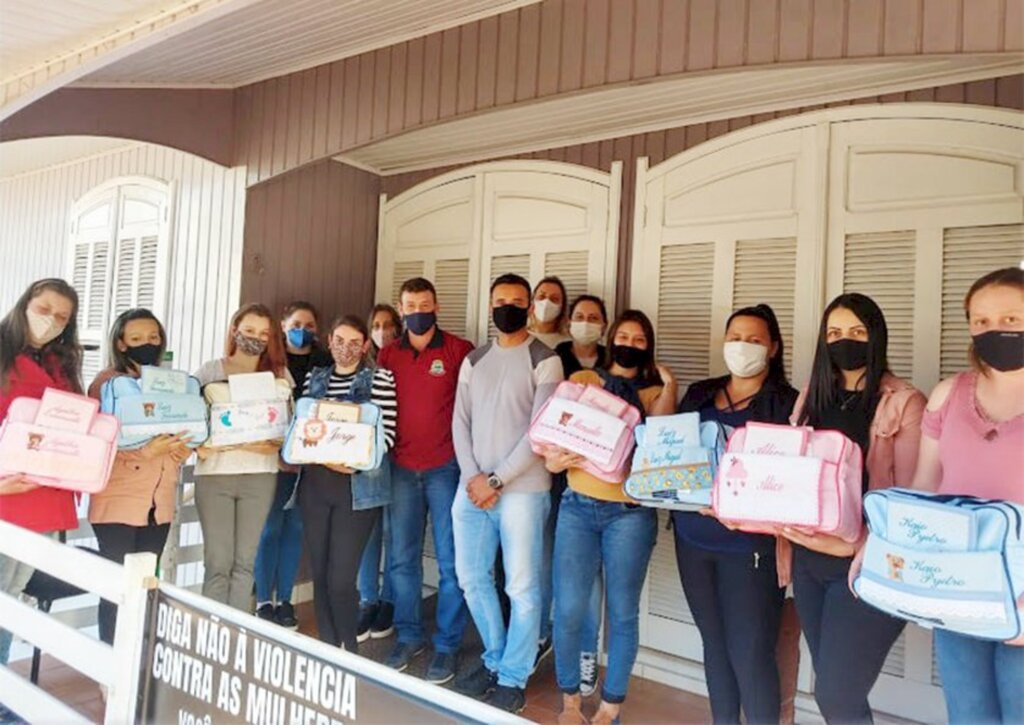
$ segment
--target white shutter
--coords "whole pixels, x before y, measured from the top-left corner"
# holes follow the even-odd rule
[[[766,303],[772,308],[778,320],[782,334],[788,373],[792,368],[794,312],[797,241],[795,237],[775,239],[740,240],[736,243],[732,310]]]
[[[882,310],[888,327],[888,358],[890,369],[898,376],[909,379],[912,375],[914,354],[915,256],[916,239],[914,231],[900,231],[860,234],[851,234],[846,237],[843,286],[844,292],[859,292],[872,298]]]
[[[397,308],[400,308],[400,290],[405,281],[414,278],[424,276],[424,262],[417,260],[413,261],[396,261],[393,265],[393,270],[390,303]]]
[[[882,673],[897,677],[903,677],[905,669],[906,639],[906,630],[899,637],[893,645],[883,665]]]
[[[709,366],[709,340],[711,336],[712,307],[711,303],[715,252],[713,242],[667,246],[662,249],[657,301],[656,326],[657,356],[673,371],[683,388],[691,383],[707,377]]]
[[[445,259],[436,261],[433,281],[437,293],[440,310],[438,314],[438,321],[442,329],[461,337],[466,337],[468,333],[466,301],[469,295],[470,259]]]
[[[567,299],[566,306],[579,295],[588,293],[589,287],[588,281],[589,253],[585,250],[549,253],[545,255],[544,270],[544,276],[556,276],[562,281],[566,288]]]
[[[675,537],[673,531],[665,526],[669,518],[667,511],[659,511],[659,522],[657,542],[652,555],[649,574],[650,582],[648,610],[650,614],[670,620],[694,625],[693,616],[688,608],[679,578],[677,559],[675,552]]]
[[[79,334],[85,350],[83,361],[83,383],[88,386],[107,361],[106,341],[113,318],[131,307],[146,307],[163,319],[169,256],[168,191],[166,186],[153,182],[119,184],[114,180],[89,193],[74,205],[72,213],[70,253],[68,262],[69,276],[80,297]]]
[[[943,243],[942,280],[941,364],[940,371],[943,379],[967,368],[967,351],[970,340],[963,304],[966,293],[975,280],[988,273],[1006,267],[1016,267],[1024,261],[1024,224],[945,229]]]

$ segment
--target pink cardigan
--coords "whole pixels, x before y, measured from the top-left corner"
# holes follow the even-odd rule
[[[922,419],[927,402],[925,395],[902,379],[887,373],[880,382],[881,396],[870,429],[870,444],[865,464],[868,474],[869,490],[898,486],[910,487],[913,479],[918,458]],[[792,560],[792,547],[788,539],[778,536],[776,549],[779,586],[786,586],[791,582]],[[796,401],[790,421],[795,426],[802,412],[807,392],[805,388]]]

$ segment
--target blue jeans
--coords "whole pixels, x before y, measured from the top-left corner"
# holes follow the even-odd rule
[[[552,637],[553,631],[553,551],[556,525],[562,493],[565,489],[563,485],[559,490],[552,489],[552,508],[545,530],[545,545],[542,576],[542,619],[540,640],[545,640]],[[599,569],[591,591],[588,615],[584,622],[582,636],[583,652],[596,653],[598,649],[598,640],[602,615],[603,583],[602,573]]]
[[[943,630],[934,629],[934,642],[947,708],[950,725],[973,723],[1023,723],[1024,717],[1024,647],[979,639]]]
[[[275,590],[277,603],[290,602],[302,552],[302,524],[301,511],[297,505],[287,510],[284,507],[292,497],[296,485],[297,473],[278,472],[274,501],[261,535],[254,566],[254,576],[257,602],[273,602]]]
[[[499,685],[524,688],[532,670],[537,652],[541,618],[541,576],[543,552],[543,532],[550,505],[549,492],[506,492],[491,509],[479,509],[470,501],[465,488],[459,487],[452,511],[458,581],[484,645],[483,661],[488,670],[497,673]],[[494,566],[499,542],[502,550],[506,592],[511,604],[510,621],[506,631],[495,583]]]
[[[469,615],[456,573],[456,557],[453,533],[452,510],[458,488],[460,469],[453,459],[440,467],[417,472],[394,464],[392,476],[392,552],[391,577],[394,590],[395,613],[394,622],[399,643],[419,644],[425,640],[422,612],[423,550],[427,516],[429,511],[435,553],[439,571],[439,584],[435,632],[432,643],[436,652],[453,653],[459,650]]]
[[[392,534],[390,506],[383,506],[381,517],[376,524],[363,552],[359,571],[357,584],[362,605],[375,605],[381,602],[394,603],[391,577],[393,546],[391,540]],[[384,569],[381,573],[381,561],[382,551],[384,556]]]
[[[598,572],[603,565],[606,578],[608,665],[602,689],[602,700],[611,703],[621,703],[625,699],[629,678],[638,651],[640,595],[657,535],[657,518],[655,510],[623,503],[602,501],[567,490],[563,495],[557,525],[554,552],[554,640],[556,675],[559,688],[566,694],[577,694],[580,684],[580,655],[583,648],[584,623],[588,616],[590,594]]]

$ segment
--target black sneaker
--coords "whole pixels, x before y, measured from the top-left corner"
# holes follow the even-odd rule
[[[273,604],[268,602],[258,607],[255,613],[257,617],[265,621],[276,622],[275,615],[275,608]]]
[[[369,604],[367,605],[361,605],[357,629],[357,642],[360,643],[364,642],[370,638],[370,631],[377,614],[378,604]]]
[[[582,652],[580,660],[580,670],[581,674],[580,689],[581,696],[586,697],[593,695],[597,688],[598,674],[598,663],[596,653],[588,652]]]
[[[425,645],[423,642],[417,643],[406,643],[398,642],[385,661],[385,665],[399,672],[401,672],[407,669],[412,659],[421,653],[425,650]]]
[[[491,692],[497,685],[497,674],[492,672],[481,662],[478,667],[471,671],[462,675],[454,681],[453,688],[459,693],[470,697],[481,698]]]
[[[551,636],[543,639],[539,643],[538,650],[533,667],[531,671],[531,675],[534,673],[542,661],[544,659],[551,654],[553,650],[552,640]]]
[[[523,688],[512,687],[497,685],[495,689],[484,699],[484,703],[512,714],[517,714],[523,711],[526,705],[525,692]]]
[[[457,657],[455,653],[449,653],[435,652],[433,657],[426,672],[425,678],[427,682],[438,685],[447,683],[454,678],[457,664]]]
[[[370,637],[373,639],[381,639],[389,637],[394,631],[393,619],[394,611],[394,604],[387,602],[381,602],[377,611],[376,616],[370,629]]]
[[[275,619],[278,625],[288,629],[294,630],[298,630],[298,623],[293,605],[289,602],[283,602],[277,606],[275,613]]]

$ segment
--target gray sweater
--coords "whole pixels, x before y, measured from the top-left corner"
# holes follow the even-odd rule
[[[550,490],[551,479],[542,459],[533,453],[526,436],[531,421],[564,378],[560,358],[543,343],[531,336],[524,343],[512,348],[502,348],[493,340],[469,354],[464,360],[460,369],[452,427],[455,452],[461,471],[461,485],[479,473],[496,473],[506,485],[506,492],[541,492]]]

